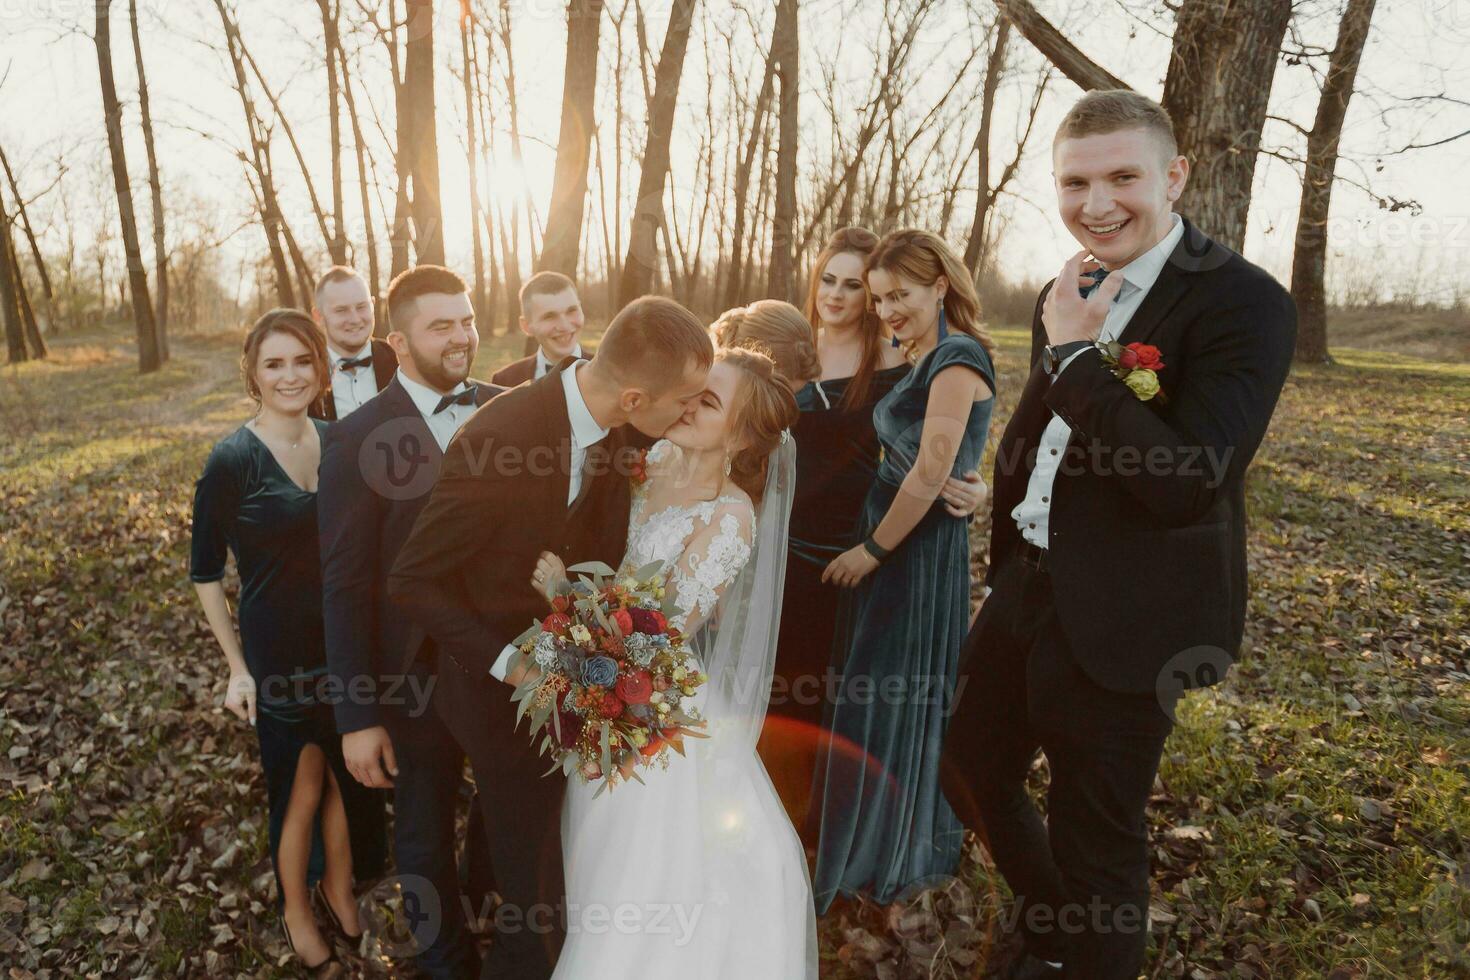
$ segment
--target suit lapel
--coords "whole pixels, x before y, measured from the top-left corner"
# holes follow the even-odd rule
[[[1118,338],[1122,345],[1147,341],[1168,318],[1190,289],[1190,273],[1217,268],[1227,261],[1232,253],[1193,226],[1188,220],[1181,217],[1184,228],[1183,236],[1169,256],[1153,286]]]
[[[564,516],[567,510],[567,496],[570,484],[571,460],[571,424],[559,370],[554,370],[531,383],[539,403],[543,432],[542,444],[553,452],[555,459],[551,493],[557,496],[551,503],[554,512]]]
[[[426,453],[436,468],[441,464],[443,453],[417,406],[405,388],[394,377],[377,397],[383,401],[384,415],[389,418],[400,418],[408,421],[411,432],[418,436],[422,451]]]
[[[393,380],[399,363],[396,354],[390,345],[384,341],[374,338],[371,342],[373,361],[372,367],[378,391],[384,391]]]

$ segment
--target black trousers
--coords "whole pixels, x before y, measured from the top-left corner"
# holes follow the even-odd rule
[[[517,728],[511,687],[487,675],[471,678],[451,662],[441,661],[435,702],[452,736],[469,759],[474,774],[496,885],[503,900],[494,917],[495,939],[479,976],[496,980],[543,980],[550,977],[565,936],[565,891],[560,832],[562,800],[567,780],[557,775],[543,776],[551,762],[539,754],[524,723]]]
[[[1173,725],[1153,694],[1116,693],[1102,687],[1080,669],[1057,622],[1050,577],[1017,555],[1002,562],[990,594],[967,638],[961,672],[966,685],[947,734],[945,767],[949,799],[967,825],[986,836],[994,861],[1015,894],[1014,919],[1032,954],[1065,964],[1065,976],[1079,980],[1135,980],[1146,953],[1149,870],[1145,810],[1166,738]],[[1046,756],[1050,773],[1045,823],[1026,792],[1027,775],[1038,748]]]
[[[438,694],[431,686],[430,704],[414,705],[412,715],[404,710],[389,710],[384,717],[400,772],[394,780],[394,844],[396,868],[404,900],[407,923],[419,952],[413,961],[423,974],[436,980],[465,980],[479,975],[478,955],[467,924],[455,855],[455,818],[463,780],[464,754],[431,704]],[[419,674],[424,690],[431,672],[420,664],[411,668]],[[472,814],[471,837],[477,832],[478,814]]]

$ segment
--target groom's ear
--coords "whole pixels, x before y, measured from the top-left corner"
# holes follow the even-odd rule
[[[619,398],[619,406],[622,413],[626,415],[636,411],[646,405],[650,399],[648,393],[640,388],[625,388],[620,391]]]
[[[1168,162],[1165,172],[1167,199],[1172,203],[1177,202],[1183,194],[1190,172],[1189,160],[1184,155],[1177,155]]]

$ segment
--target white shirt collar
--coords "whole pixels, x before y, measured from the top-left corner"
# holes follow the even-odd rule
[[[396,373],[397,379],[407,392],[419,412],[426,420],[433,416],[435,410],[443,397],[440,393],[428,386],[409,378],[400,367]],[[462,382],[448,394],[454,394],[464,390],[468,386]]]
[[[1173,223],[1171,229],[1155,246],[1126,265],[1112,272],[1122,275],[1126,283],[1145,293],[1151,289],[1171,255],[1182,238],[1185,227],[1179,214],[1175,213],[1171,215]]]
[[[547,373],[555,366],[547,357],[543,349],[538,345],[535,356],[536,360],[535,374],[537,378],[544,376]],[[583,354],[579,342],[570,356],[582,358]]]
[[[370,340],[355,352],[344,354],[339,354],[335,350],[331,351],[334,370],[340,370],[340,366],[344,361],[357,359],[365,355],[371,349],[371,340]]]
[[[583,449],[600,441],[608,434],[609,430],[598,423],[589,410],[583,397],[576,379],[578,368],[587,361],[580,359],[562,371],[562,383],[565,394],[574,448]]]

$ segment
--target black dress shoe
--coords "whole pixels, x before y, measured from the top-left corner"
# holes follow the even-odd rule
[[[1064,973],[1063,968],[1052,965],[1046,961],[1028,952],[1024,952],[994,976],[998,980],[1060,980]]]

